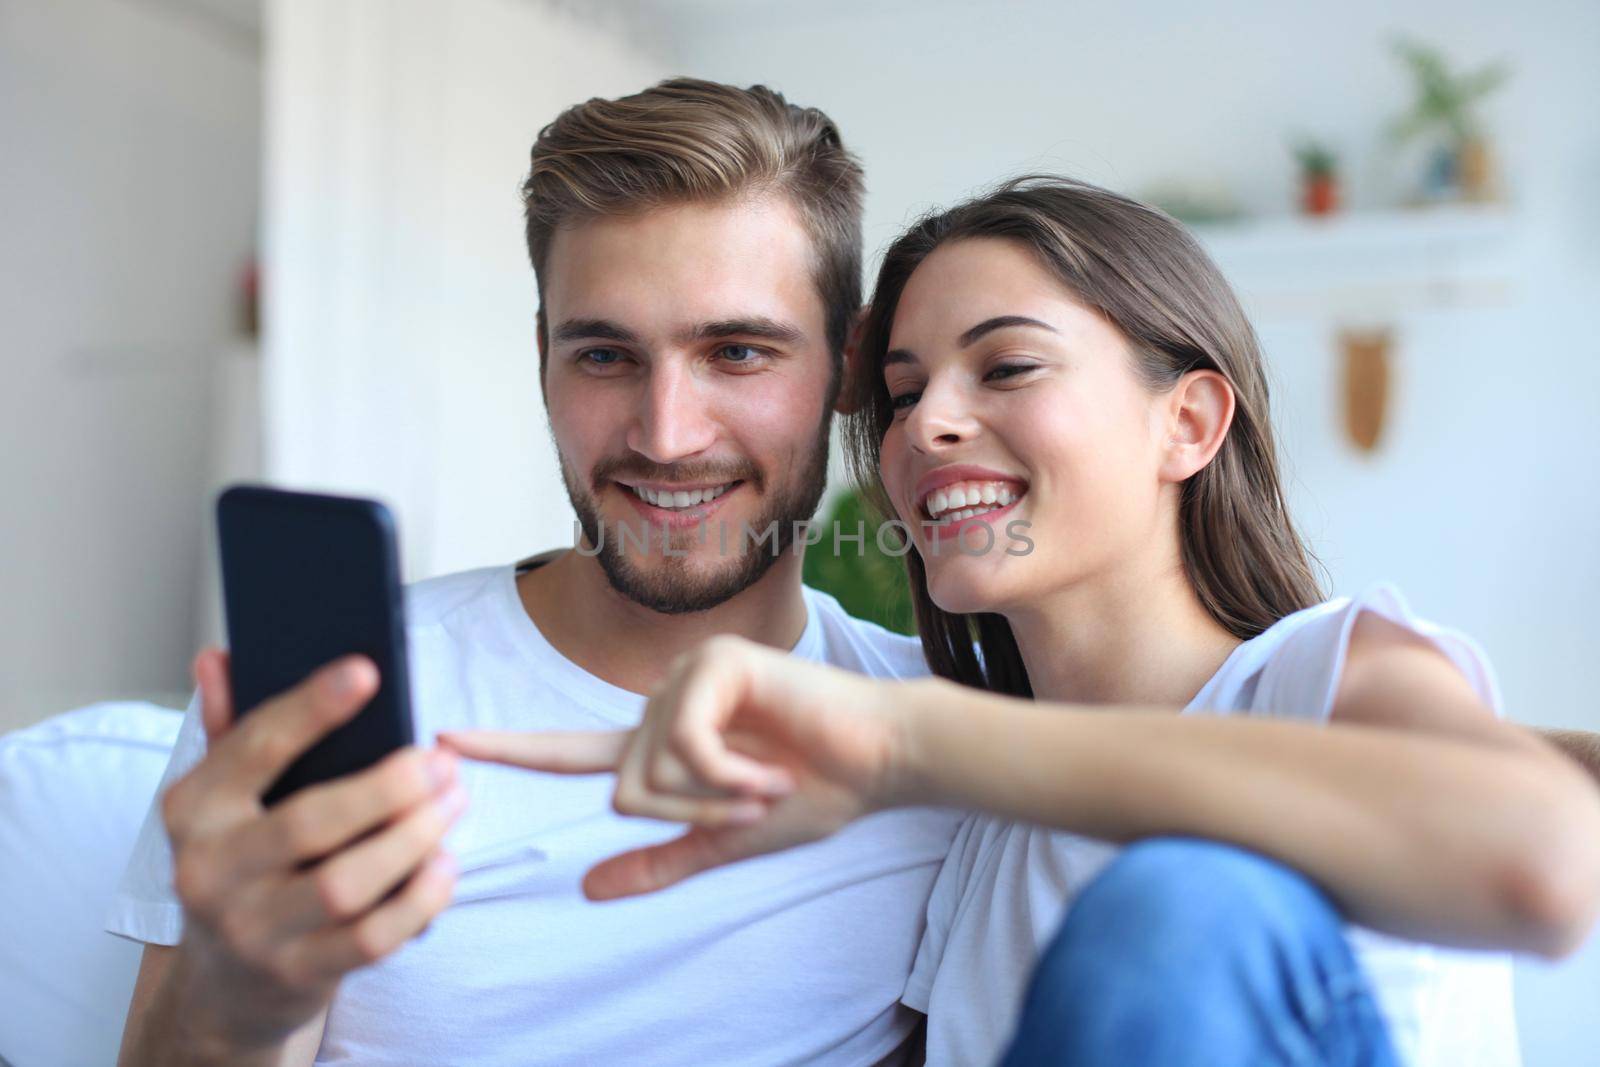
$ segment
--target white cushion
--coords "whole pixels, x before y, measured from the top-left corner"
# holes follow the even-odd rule
[[[147,703],[103,703],[71,711],[0,737],[0,930],[0,1058],[18,1067],[114,1063],[142,947],[104,932],[103,921],[134,841],[165,766],[183,714]]]

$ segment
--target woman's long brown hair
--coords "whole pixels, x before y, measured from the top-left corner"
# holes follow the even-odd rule
[[[863,325],[853,385],[856,403],[843,428],[852,476],[886,517],[894,514],[879,479],[880,446],[894,415],[882,370],[891,328],[903,288],[918,265],[940,245],[965,238],[1001,238],[1023,245],[1083,304],[1103,314],[1129,341],[1137,372],[1151,391],[1167,390],[1192,369],[1215,369],[1235,390],[1235,414],[1226,438],[1213,460],[1182,486],[1177,527],[1185,572],[1205,610],[1230,633],[1247,640],[1285,616],[1324,599],[1309,552],[1292,522],[1282,490],[1269,408],[1269,393],[1259,341],[1220,270],[1181,225],[1159,210],[1093,185],[1059,177],[1037,175],[1012,179],[990,193],[921,219],[892,244],[884,259]],[[906,556],[919,630],[933,672],[965,684],[1022,696],[1033,695],[1011,626],[1000,614],[948,614],[930,600],[923,560],[914,546]]]

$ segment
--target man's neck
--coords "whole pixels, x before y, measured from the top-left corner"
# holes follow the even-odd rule
[[[520,599],[530,619],[556,651],[582,669],[614,685],[640,694],[653,691],[676,656],[716,634],[732,634],[787,651],[799,641],[807,623],[807,610],[801,588],[802,557],[785,550],[761,579],[729,600],[704,612],[670,615],[650,610],[623,596],[612,587],[596,559],[569,550],[517,578]]]

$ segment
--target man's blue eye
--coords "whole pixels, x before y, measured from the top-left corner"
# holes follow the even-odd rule
[[[760,354],[759,350],[753,346],[740,344],[730,344],[722,347],[717,351],[730,363],[746,363],[753,362]]]
[[[621,353],[613,349],[592,349],[582,353],[582,358],[594,364],[602,366],[608,366],[620,361],[622,357]]]

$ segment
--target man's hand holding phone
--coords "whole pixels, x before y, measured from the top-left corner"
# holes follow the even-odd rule
[[[452,753],[405,746],[358,773],[301,789],[268,808],[261,797],[298,756],[359,711],[379,689],[378,673],[371,660],[355,655],[337,660],[241,717],[233,709],[227,653],[209,648],[198,655],[194,667],[208,742],[207,755],[162,798],[163,817],[173,848],[175,889],[185,908],[186,924],[179,956],[180,981],[192,994],[181,998],[202,1017],[189,1016],[194,1038],[240,1049],[276,1045],[327,1008],[343,975],[389,954],[422,931],[450,901],[455,879],[455,864],[440,842],[467,804]]]

